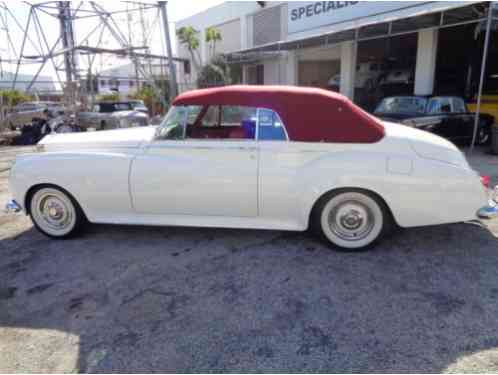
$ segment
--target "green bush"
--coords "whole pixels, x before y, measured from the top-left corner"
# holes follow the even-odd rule
[[[101,94],[97,96],[97,100],[100,101],[119,101],[120,99],[119,94],[117,93],[111,93],[109,94]]]
[[[33,100],[33,97],[18,90],[1,90],[0,92],[1,102],[3,105],[8,106],[15,106],[20,103]]]

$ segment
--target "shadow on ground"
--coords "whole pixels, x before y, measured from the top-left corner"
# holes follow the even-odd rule
[[[30,229],[0,244],[0,371],[177,372],[390,372],[497,371],[498,323],[498,239],[487,229],[469,225],[459,224],[401,231],[371,252],[351,254],[333,252],[305,234],[265,231],[182,228],[162,228],[114,226],[92,226],[83,238],[65,241],[51,241]],[[484,353],[477,362],[464,360],[475,353]]]

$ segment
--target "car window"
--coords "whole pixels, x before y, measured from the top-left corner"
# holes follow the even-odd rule
[[[185,138],[185,122],[189,111],[189,107],[185,106],[172,106],[165,117],[162,122],[157,129],[155,135],[155,140],[181,140]]]
[[[212,127],[219,126],[219,113],[220,107],[218,106],[209,106],[207,110],[202,119],[201,125],[204,127]]]
[[[187,138],[208,140],[213,139],[217,140],[222,139],[236,139],[255,140],[255,134],[257,115],[257,109],[253,107],[241,106],[224,106],[214,105],[207,108],[199,124],[194,124],[189,121],[186,132]]]
[[[450,98],[445,97],[442,97],[438,98],[433,98],[429,100],[428,105],[427,113],[432,114],[434,114],[451,113],[452,111]]]
[[[395,113],[418,114],[423,114],[425,110],[426,104],[426,99],[419,97],[402,97],[390,97],[383,99],[376,109],[374,113]]]
[[[453,98],[453,111],[457,113],[466,113],[467,111],[467,109],[464,100],[461,98]]]
[[[260,108],[258,114],[258,139],[263,141],[268,140],[274,141],[283,140],[283,141],[287,140],[287,136],[284,127],[283,123],[277,113],[272,110]]]
[[[245,120],[255,119],[255,117],[257,112],[256,108],[252,107],[238,106],[223,106],[221,116],[221,126],[239,126]]]
[[[197,119],[199,115],[202,110],[202,106],[190,106],[188,111],[187,124],[194,124]]]
[[[16,110],[20,112],[27,111],[32,111],[36,109],[36,106],[33,104],[21,104],[16,107]]]
[[[115,103],[114,106],[114,110],[117,111],[123,111],[132,110],[133,108],[132,104],[130,103]]]

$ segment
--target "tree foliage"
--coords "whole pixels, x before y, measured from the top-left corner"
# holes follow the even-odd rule
[[[200,58],[198,50],[200,43],[198,36],[199,32],[198,30],[191,26],[184,26],[177,30],[177,34],[180,44],[185,46],[189,52],[191,56],[192,62],[197,71],[200,64]]]
[[[158,113],[164,113],[167,109],[169,102],[170,104],[169,85],[169,80],[165,76],[159,77],[154,80],[154,84],[155,88],[150,84],[145,85],[133,93],[128,95],[128,99],[135,99],[142,100],[148,109],[151,115],[154,115]]]
[[[10,106],[14,106],[20,103],[33,100],[33,97],[18,90],[1,90],[0,93],[1,102],[3,105]]]
[[[222,40],[221,32],[217,29],[213,27],[208,27],[206,30],[205,40],[209,47],[211,59],[212,58],[216,55],[216,43]]]
[[[111,93],[107,94],[101,94],[97,96],[97,100],[100,101],[119,101],[120,99],[119,93]]]
[[[231,84],[231,80],[230,67],[225,58],[221,55],[217,55],[212,58],[210,62],[202,67],[199,72],[197,79],[197,86],[200,88],[204,88],[214,86],[219,86]]]

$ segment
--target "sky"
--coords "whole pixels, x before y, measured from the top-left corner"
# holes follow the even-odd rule
[[[20,1],[10,1],[3,3],[8,6],[10,12],[0,9],[0,72],[15,71],[16,66],[8,63],[19,55],[23,39],[23,33],[16,21],[25,29],[30,13],[30,5]],[[42,34],[36,32],[37,25],[31,17],[28,36],[24,49],[23,56],[38,56],[42,54],[46,55],[59,36],[60,31],[58,19],[37,9],[36,14],[44,32],[47,42],[46,44]],[[170,0],[167,6],[173,50],[176,51],[174,32],[176,22],[223,2],[219,0]],[[101,46],[105,48],[116,48],[120,47],[111,34],[101,26],[98,17],[80,19],[75,22],[75,32],[77,43],[80,44],[95,27],[96,31],[87,39],[88,46],[97,46],[102,33]],[[156,9],[150,9],[143,12],[147,43],[151,48],[151,53],[166,54],[161,20]],[[131,39],[133,46],[143,45],[142,20],[138,11],[128,12],[124,12],[114,15],[115,21],[127,39]],[[129,59],[107,55],[99,56],[92,62],[92,71],[98,71],[129,63]],[[123,10],[137,8],[131,2],[109,1],[97,1],[98,5],[109,11]],[[41,65],[37,63],[21,65],[19,72],[23,74],[35,74],[39,69]],[[56,70],[49,60],[39,74],[57,78]],[[80,56],[78,60],[81,71],[86,71],[90,62],[90,56]],[[88,2],[82,2],[79,15],[88,14],[84,12],[92,8]],[[75,8],[80,6],[81,1],[74,1],[71,5]],[[43,8],[46,12],[54,13],[55,9]],[[59,76],[64,80],[64,72],[59,70]],[[38,4],[43,2],[35,1],[29,4]],[[12,41],[12,45],[7,42],[9,37]],[[54,1],[49,6],[54,7]]]

